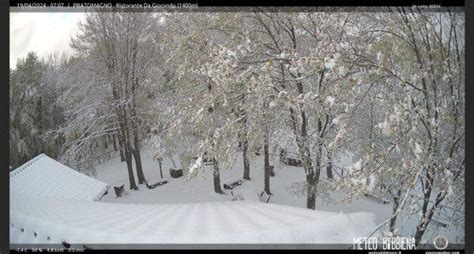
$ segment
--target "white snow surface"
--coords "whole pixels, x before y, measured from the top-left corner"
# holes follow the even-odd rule
[[[367,235],[375,226],[376,217],[373,213],[365,212],[345,213],[314,210],[279,204],[266,204],[257,201],[260,188],[254,181],[246,181],[233,191],[244,197],[245,201],[229,201],[233,197],[228,193],[221,195],[212,192],[212,178],[208,178],[204,185],[201,177],[209,171],[200,172],[195,182],[184,177],[176,179],[168,178],[169,183],[149,190],[140,184],[140,191],[128,191],[123,198],[115,198],[111,190],[100,202],[94,201],[107,185],[101,182],[79,173],[42,154],[10,174],[10,244],[43,243],[97,244],[156,243],[287,243],[293,244],[306,243],[352,243],[354,237]],[[104,177],[101,173],[107,174],[113,185],[125,182],[122,177],[126,175],[125,169],[117,159],[108,173],[106,164],[99,168],[99,179]],[[144,167],[150,169],[154,169],[149,165],[154,162],[145,156]],[[149,181],[158,180],[149,175],[153,172],[145,169]],[[299,168],[287,173],[293,174],[301,170]],[[223,177],[223,182],[228,182],[231,178]],[[171,162],[165,161],[164,169]],[[283,200],[288,200],[287,196],[282,195]],[[281,202],[275,195],[274,201]],[[282,193],[275,189],[275,193]]]
[[[68,199],[90,200],[91,201],[98,200],[108,188],[107,184],[82,174],[51,158],[44,154],[40,154],[28,162],[16,169],[10,172],[10,196],[19,194],[43,197],[50,197]]]
[[[295,207],[244,201],[210,202],[179,204],[126,204],[82,201],[60,200],[53,198],[36,198],[27,196],[10,203],[15,212],[10,214],[10,243],[56,243],[65,241],[71,244],[82,243],[95,244],[116,243],[350,243],[354,237],[367,234],[375,225],[373,214],[364,212],[348,214],[309,210]]]

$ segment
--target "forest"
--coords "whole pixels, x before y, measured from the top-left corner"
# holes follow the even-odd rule
[[[305,177],[295,191],[305,196],[307,209],[319,210],[316,199],[331,191],[346,192],[348,200],[377,191],[379,197],[390,201],[392,213],[373,232],[386,228],[386,234],[397,234],[397,221],[401,216],[418,215],[412,229],[417,244],[421,243],[427,228],[444,206],[461,211],[464,219],[465,155],[465,20],[463,12],[448,8],[444,11],[428,11],[415,8],[389,8],[379,11],[315,11],[301,12],[258,9],[240,12],[87,12],[77,35],[71,38],[72,55],[54,55],[42,60],[32,51],[10,71],[10,168],[16,168],[42,152],[85,174],[96,176],[96,167],[117,153],[128,176],[127,188],[131,193],[147,183],[142,164],[143,157],[148,154],[161,166],[162,160],[171,160],[174,168],[182,168],[186,178],[191,179],[204,170],[212,170],[211,184],[215,193],[224,194],[220,174],[240,160],[242,180],[252,181],[250,172],[263,175],[263,191],[272,196],[272,159],[301,168]],[[337,158],[348,151],[352,154],[353,165],[345,167],[337,165]],[[262,168],[251,167],[257,155],[263,159]]]

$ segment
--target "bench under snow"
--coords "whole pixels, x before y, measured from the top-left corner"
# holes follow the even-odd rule
[[[375,194],[367,193],[365,193],[364,196],[369,199],[378,203],[387,204],[388,204],[391,202],[388,200],[380,197]]]
[[[242,180],[238,180],[238,181],[233,182],[229,184],[225,184],[223,185],[224,189],[230,189],[230,190],[237,186],[240,186],[243,182]]]
[[[167,183],[167,181],[165,180],[163,181],[152,183],[145,182],[146,187],[149,189],[154,189],[155,187],[163,185]]]

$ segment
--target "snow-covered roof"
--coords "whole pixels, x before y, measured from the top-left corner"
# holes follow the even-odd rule
[[[42,197],[52,197],[56,198],[88,200],[95,201],[101,198],[108,188],[107,184],[104,183],[82,174],[51,158],[44,154],[40,154],[31,160],[27,162],[18,168],[10,172],[10,196],[20,194],[31,196],[32,195]]]
[[[242,201],[234,201],[207,203],[163,204],[130,204],[63,200],[59,202],[54,198],[45,198],[41,199],[26,197],[12,203],[11,209],[20,212],[10,213],[10,243],[59,243],[64,241],[71,244],[86,243],[90,244],[119,243],[308,243],[351,243],[354,237],[367,235],[375,225],[375,216],[370,213],[359,213],[345,214],[310,210],[288,206]]]
[[[346,214],[311,210],[289,206],[245,201],[237,201],[173,204],[133,204],[98,202],[93,201],[107,188],[105,184],[77,172],[44,155],[40,155],[10,174],[10,244],[60,244],[60,243],[96,245],[108,244],[165,243],[257,243],[261,244],[270,243],[346,243],[352,243],[354,237],[367,235],[375,226],[375,214],[365,212]]]

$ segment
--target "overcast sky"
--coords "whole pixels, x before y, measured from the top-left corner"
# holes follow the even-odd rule
[[[65,13],[55,12],[14,12],[10,14],[10,68],[14,68],[18,58],[24,58],[28,52],[33,51],[41,58],[45,58],[54,53],[60,54],[64,52],[68,54],[72,53],[69,43],[71,36],[75,36],[78,31],[78,22],[84,19],[84,13],[78,12],[69,12]]]

